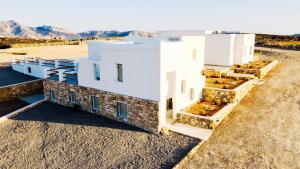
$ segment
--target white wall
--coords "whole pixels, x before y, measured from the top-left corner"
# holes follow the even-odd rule
[[[206,35],[205,38],[206,38],[205,45],[205,59],[204,63],[208,65],[213,65],[230,66],[233,64],[234,54],[235,35],[217,34],[214,34],[210,35]]]
[[[254,58],[254,50],[255,38],[255,34],[237,34],[235,38],[236,44],[235,42],[234,64],[244,64],[249,62],[253,60]]]
[[[12,64],[12,69],[21,73],[35,77],[40,78],[47,78],[47,70],[52,69],[44,66],[42,66],[38,64],[23,63],[21,64]],[[28,67],[32,68],[31,69],[31,73],[28,72]]]
[[[205,85],[205,80],[201,73],[204,67],[204,46],[205,40],[203,36],[193,37],[188,36],[184,37],[181,37],[182,41],[174,42],[170,42],[162,41],[161,46],[161,100],[160,105],[161,121],[165,123],[167,105],[166,104],[168,98],[173,98],[173,118],[175,118],[177,112],[201,99],[202,95],[202,89]],[[181,84],[182,80],[186,80],[186,91],[183,93],[181,93]],[[194,99],[190,101],[190,89],[194,87]],[[193,60],[192,55],[192,50],[196,50],[197,55],[196,60]]]
[[[79,85],[121,94],[150,100],[159,101],[160,99],[159,80],[160,65],[159,54],[160,52],[159,43],[143,44],[127,44],[117,43],[115,44],[103,42],[89,42],[89,59],[83,59],[79,61],[78,79]],[[98,63],[100,66],[100,81],[94,80],[93,63]],[[123,64],[123,82],[118,82],[117,77],[117,64]],[[99,52],[100,51],[101,55],[95,54]]]

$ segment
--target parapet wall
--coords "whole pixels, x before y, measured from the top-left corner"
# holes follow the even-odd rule
[[[85,111],[92,113],[94,113],[119,121],[153,132],[157,133],[159,130],[159,120],[158,116],[159,110],[159,103],[156,101],[154,101],[128,96],[118,94],[91,88],[70,84],[63,82],[59,82],[47,79],[43,82],[45,98],[50,101],[50,90],[54,90],[57,98],[54,102],[58,104],[70,107],[76,106]],[[128,117],[127,119],[117,118],[117,102],[119,102],[127,104]],[[92,105],[91,96],[99,97],[100,110],[97,112],[93,112]],[[76,103],[74,104],[70,103],[69,98],[69,91],[74,91],[76,94]]]
[[[24,82],[16,84],[0,87],[0,103],[13,100],[19,97],[30,95],[35,93],[42,92],[43,88],[43,85],[42,80],[34,80],[32,81]]]

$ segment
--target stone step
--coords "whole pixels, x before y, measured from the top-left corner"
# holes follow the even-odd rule
[[[212,129],[207,129],[191,126],[189,125],[176,122],[175,122],[171,124],[168,124],[167,128],[171,131],[185,135],[192,137],[197,138],[201,140],[205,140],[209,138],[213,131]]]

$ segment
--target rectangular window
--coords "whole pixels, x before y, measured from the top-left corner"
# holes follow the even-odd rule
[[[190,91],[190,100],[194,100],[194,88],[191,88]]]
[[[100,108],[99,99],[99,97],[93,96],[91,96],[92,106],[92,110],[95,112],[99,112]]]
[[[127,104],[122,103],[118,102],[117,103],[117,116],[126,120],[128,119],[128,115]]]
[[[117,79],[119,82],[123,82],[123,68],[122,64],[117,64]]]
[[[70,91],[69,94],[69,99],[70,103],[76,103],[76,95],[75,91]]]
[[[54,102],[56,101],[56,94],[54,90],[50,90],[50,100]]]
[[[30,72],[31,74],[31,67],[29,67],[27,69],[29,74]]]
[[[194,60],[194,62],[197,58],[197,51],[198,50],[194,49],[192,51],[192,60]]]
[[[182,80],[181,83],[181,93],[185,93],[186,89],[186,80]]]
[[[100,79],[100,68],[99,64],[93,64],[94,70],[94,76],[95,80],[99,81]]]

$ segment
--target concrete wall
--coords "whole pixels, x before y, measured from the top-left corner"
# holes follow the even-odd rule
[[[255,34],[237,34],[236,36],[235,34],[234,59],[233,64],[244,64],[249,62],[253,60],[254,58],[254,50],[255,38]]]
[[[13,100],[19,97],[25,96],[39,92],[41,92],[43,91],[43,87],[42,80],[32,80],[34,81],[25,82],[11,85],[0,87],[0,103]]]
[[[51,68],[43,66],[42,66],[39,64],[23,63],[19,64],[12,64],[12,69],[21,73],[35,77],[40,78],[47,78],[47,70],[51,69]],[[28,68],[31,68],[31,73],[28,72]]]

